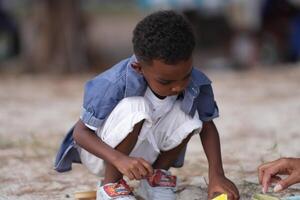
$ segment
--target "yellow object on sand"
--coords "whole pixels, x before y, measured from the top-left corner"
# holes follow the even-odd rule
[[[227,194],[222,194],[218,196],[211,200],[227,200]]]
[[[96,191],[87,191],[83,192],[75,192],[75,195],[74,196],[76,200],[92,200],[96,199]]]
[[[261,194],[254,194],[252,198],[252,200],[279,200],[279,198],[267,195]]]

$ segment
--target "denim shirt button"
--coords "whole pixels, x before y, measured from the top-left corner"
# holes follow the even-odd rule
[[[192,89],[193,93],[194,91],[193,96],[195,97],[197,95],[198,91],[194,86]]]

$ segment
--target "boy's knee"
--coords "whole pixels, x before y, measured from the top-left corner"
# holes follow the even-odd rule
[[[147,121],[151,120],[149,107],[148,103],[144,98],[140,97],[130,97],[122,100],[113,111],[106,120],[103,126],[99,130],[98,128],[97,134],[103,141],[109,145],[114,148],[123,141],[129,138],[134,139],[131,137],[137,137],[142,127],[144,121],[147,120]]]

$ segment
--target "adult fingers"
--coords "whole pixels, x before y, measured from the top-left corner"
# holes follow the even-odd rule
[[[274,175],[273,177],[272,175],[270,182],[273,183],[277,183],[282,180],[279,176]]]
[[[264,173],[264,175],[262,181],[262,188],[263,186],[262,192],[265,193],[266,193],[270,185],[271,176],[273,176],[269,173]]]
[[[262,182],[265,170],[266,170],[270,167],[276,164],[279,160],[276,160],[274,161],[262,164],[258,167],[258,173],[259,183],[262,184]]]
[[[278,185],[278,184],[281,180],[281,178],[277,176],[271,176],[271,178],[267,181],[269,182],[264,182],[263,180],[263,185],[262,192],[265,193],[269,190],[268,189],[272,183],[275,183],[276,185]],[[276,188],[277,190],[278,186]],[[274,189],[275,191],[275,188]]]
[[[279,165],[273,165],[271,166],[265,170],[263,175],[262,182],[263,189],[263,193],[266,193],[271,183],[272,176],[273,178],[279,171],[280,173],[281,166]]]
[[[299,174],[293,173],[292,174],[287,177],[288,178],[283,179],[277,183],[275,187],[274,188],[274,192],[278,192],[283,190],[287,188],[292,185],[297,183],[300,182],[299,178],[300,180]]]

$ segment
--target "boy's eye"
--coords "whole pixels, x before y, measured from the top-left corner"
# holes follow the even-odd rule
[[[172,81],[158,80],[159,83],[163,85],[167,85],[171,83]]]

